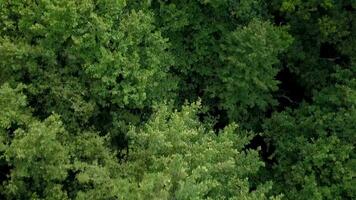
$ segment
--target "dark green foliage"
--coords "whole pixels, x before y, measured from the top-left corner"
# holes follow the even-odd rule
[[[176,56],[173,72],[180,77],[180,97],[184,100],[195,99],[199,96],[203,98],[203,103],[209,107],[210,111],[220,110],[228,113],[229,121],[237,120],[243,125],[250,128],[259,121],[265,111],[276,103],[272,98],[271,93],[277,89],[278,82],[274,78],[279,70],[277,56],[288,47],[291,42],[291,38],[282,28],[274,26],[270,23],[260,20],[265,15],[263,11],[264,5],[262,1],[201,1],[195,0],[193,1],[159,1],[151,6],[156,13],[158,26],[162,28],[164,36],[169,38],[172,44],[172,54]]]
[[[335,65],[341,65],[347,68],[353,67],[355,62],[355,37],[356,17],[355,13],[356,5],[353,0],[340,0],[336,1],[326,0],[297,1],[289,0],[274,0],[271,4],[271,11],[278,14],[275,18],[276,22],[286,24],[290,27],[290,33],[294,36],[295,40],[287,56],[286,65],[298,76],[298,80],[305,88],[308,94],[311,95],[314,89],[320,90],[321,88],[326,86],[330,83],[331,79],[330,75],[335,72]]]
[[[277,113],[265,123],[266,133],[273,140],[276,147],[276,153],[275,158],[278,162],[273,168],[273,178],[276,182],[277,193],[282,192],[287,195],[290,199],[350,199],[356,195],[355,184],[355,170],[356,156],[355,152],[356,130],[356,80],[353,76],[354,72],[347,70],[340,70],[334,77],[338,83],[334,86],[328,87],[316,94],[312,104],[304,104],[298,109]]]
[[[269,1],[253,0],[0,0],[0,199],[104,199],[246,199],[250,200],[271,199],[355,199],[356,145],[356,64],[355,60],[356,4],[353,0],[275,0]]]
[[[254,113],[249,119],[248,117],[252,111],[260,112],[265,110],[276,103],[271,94],[272,92],[277,90],[278,81],[274,78],[279,70],[278,68],[272,66],[278,62],[277,56],[281,51],[287,47],[291,40],[290,36],[278,28],[274,27],[270,24],[257,21],[252,21],[248,26],[241,29],[238,29],[228,35],[222,45],[222,52],[220,57],[227,66],[218,69],[216,73],[220,79],[221,85],[215,84],[206,89],[213,94],[211,95],[218,96],[221,101],[221,107],[229,112],[229,119],[241,121],[248,119],[249,121],[258,120],[258,113]]]

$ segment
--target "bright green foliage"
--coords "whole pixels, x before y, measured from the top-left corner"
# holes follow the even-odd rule
[[[56,199],[60,200],[69,198],[72,199],[102,199],[115,198],[118,194],[114,182],[118,167],[118,163],[113,154],[106,146],[105,140],[96,134],[92,133],[69,134],[65,129],[58,115],[51,116],[42,122],[33,117],[27,105],[26,98],[21,92],[23,86],[19,86],[14,89],[7,84],[3,84],[0,89],[1,98],[0,103],[2,110],[0,117],[0,169],[4,169],[10,168],[11,170],[6,180],[1,180],[3,185],[0,186],[0,196],[9,199]]]
[[[71,152],[70,153],[72,162],[70,171],[65,183],[66,189],[70,198],[79,200],[90,199],[118,199],[119,195],[121,195],[118,190],[117,180],[119,174],[118,161],[111,150],[107,146],[105,138],[99,136],[95,133],[85,132],[87,133],[82,133],[76,137],[69,135],[67,144],[70,145]]]
[[[125,195],[124,199],[238,199],[267,199],[265,194],[269,187],[266,185],[260,187],[251,193],[249,189],[248,175],[255,173],[263,164],[258,160],[256,151],[242,151],[243,147],[250,139],[249,134],[243,131],[237,129],[234,125],[227,127],[217,135],[205,127],[198,121],[196,114],[198,108],[196,104],[192,106],[184,106],[180,112],[175,111],[171,113],[167,106],[159,107],[159,112],[155,114],[143,128],[139,130],[133,130],[129,133],[130,139],[130,148],[127,162],[124,163],[122,171],[126,179],[122,180],[122,185],[121,189]]]
[[[0,174],[2,178],[0,181],[2,182],[3,177],[7,175],[5,168],[9,167],[3,154],[7,147],[13,136],[10,130],[11,128],[16,127],[22,126],[30,120],[28,116],[28,111],[25,107],[27,103],[26,98],[21,92],[23,86],[20,85],[13,89],[9,84],[4,84],[0,86],[0,106],[1,110],[0,115],[0,166],[1,172]],[[1,184],[0,186],[0,192],[2,189]],[[1,197],[1,192],[0,193],[0,199]]]
[[[105,146],[104,140],[93,134],[85,133],[77,137],[73,136],[69,138],[60,122],[56,116],[52,116],[43,122],[35,122],[31,124],[27,132],[21,129],[15,131],[15,137],[5,152],[5,156],[8,162],[13,168],[10,175],[10,180],[5,185],[4,192],[9,199],[27,199],[31,198],[40,199],[106,199],[118,197],[118,191],[115,181],[115,174],[117,174],[118,164],[112,153]]]
[[[3,84],[0,88],[0,97],[1,95],[0,102],[1,111],[0,120],[0,130],[5,130],[11,127],[11,125],[15,123],[22,124],[28,121],[29,120],[27,116],[29,110],[25,108],[27,105],[26,96],[24,96],[21,92],[22,88],[23,90],[23,85],[19,85],[15,88],[13,88],[8,84]]]
[[[0,14],[2,18],[0,25],[0,54],[2,58],[0,62],[0,71],[3,78],[1,81],[20,81],[28,86],[29,98],[37,104],[34,109],[45,117],[49,116],[52,111],[59,113],[68,125],[84,125],[98,112],[101,107],[114,107],[127,109],[139,109],[150,106],[154,101],[161,100],[170,95],[169,91],[175,89],[175,81],[166,74],[172,62],[167,50],[168,46],[167,40],[163,38],[153,24],[152,14],[139,11],[124,11],[125,2],[120,0],[97,1],[76,1],[72,0],[58,1],[43,0],[38,2],[14,1],[2,1]]]
[[[95,77],[101,79],[100,85],[94,85],[99,88],[92,88],[97,95],[105,97],[109,96],[113,104],[117,104],[121,107],[126,106],[133,108],[139,108],[144,106],[147,99],[151,101],[157,98],[161,98],[166,95],[163,93],[174,87],[174,81],[170,83],[166,83],[170,88],[165,88],[163,83],[159,85],[162,81],[166,81],[167,75],[166,73],[170,64],[170,60],[169,54],[165,51],[168,46],[167,40],[162,38],[159,32],[154,30],[152,23],[152,19],[151,15],[134,11],[123,18],[118,28],[113,30],[110,42],[109,49],[102,48],[100,53],[103,56],[99,63],[89,64],[87,71]],[[103,93],[106,88],[110,88],[107,94]]]
[[[334,76],[339,83],[335,86],[324,89],[315,96],[312,105],[304,104],[298,109],[275,114],[266,124],[266,134],[274,140],[276,147],[276,153],[275,157],[278,163],[273,170],[273,178],[276,184],[276,192],[283,192],[290,199],[351,199],[356,196],[355,184],[356,156],[355,152],[356,130],[356,80],[351,71],[347,70],[341,70]]]
[[[26,97],[20,93],[21,88],[12,89],[8,84],[4,84],[1,88],[0,92],[1,96],[2,113],[1,117],[0,138],[1,145],[0,152],[0,160],[7,159],[5,163],[1,162],[1,167],[4,168],[8,165],[16,167],[11,171],[11,178],[4,188],[1,187],[1,194],[5,193],[9,199],[36,198],[37,194],[32,192],[39,190],[49,194],[62,188],[56,181],[65,179],[65,168],[67,163],[66,150],[56,139],[56,134],[64,131],[53,117],[42,123],[34,122],[30,115],[26,107]],[[11,130],[16,127],[24,127],[15,131]],[[51,199],[63,199],[60,192],[58,198]],[[29,127],[26,125],[30,123]]]
[[[1,159],[6,159],[6,165],[11,168],[11,172],[1,188],[0,194],[9,199],[56,199],[60,200],[65,199],[103,199],[116,198],[118,195],[117,184],[114,184],[117,176],[118,163],[113,154],[107,147],[104,139],[93,133],[69,134],[64,128],[60,120],[58,115],[54,115],[41,122],[29,116],[25,117],[31,121],[25,124],[21,124],[21,128],[11,131],[7,129],[1,129],[1,146],[0,153]],[[1,167],[6,168],[6,166],[0,166]]]
[[[5,157],[10,165],[14,166],[14,168],[11,172],[11,178],[5,189],[8,196],[20,199],[39,198],[39,195],[51,196],[52,191],[60,192],[56,194],[55,199],[61,199],[66,196],[61,191],[61,185],[57,183],[62,181],[66,178],[69,161],[68,150],[62,145],[58,139],[64,133],[64,129],[59,122],[58,117],[52,116],[42,123],[36,122],[30,124],[27,131],[19,129],[14,132],[15,136],[11,143],[5,152]],[[44,194],[37,194],[40,192]]]
[[[41,122],[34,119],[28,124],[12,133],[14,137],[5,147],[4,157],[12,169],[1,193],[8,199],[169,199],[173,198],[180,199],[267,199],[267,192],[272,185],[264,184],[251,192],[248,180],[249,175],[255,173],[263,164],[259,159],[256,151],[243,151],[244,146],[250,139],[253,134],[238,130],[236,126],[227,127],[217,135],[206,126],[200,123],[196,115],[198,111],[198,105],[183,107],[182,111],[172,113],[167,106],[159,107],[160,111],[154,115],[142,129],[137,130],[133,129],[129,134],[131,142],[126,161],[120,165],[106,145],[105,139],[93,133],[69,134],[64,128],[58,116],[54,115]]]

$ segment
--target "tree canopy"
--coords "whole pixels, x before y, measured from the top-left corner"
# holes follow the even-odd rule
[[[355,199],[356,142],[356,3],[352,0],[270,0],[89,0],[0,0],[0,199],[79,199],[109,200],[114,199],[174,199],[178,200],[199,199],[243,199],[247,200],[274,199],[300,200],[313,199]]]

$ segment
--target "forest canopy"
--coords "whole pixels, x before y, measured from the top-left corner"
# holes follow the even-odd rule
[[[57,200],[74,199],[112,200],[170,199],[183,200],[213,199],[258,200],[268,199],[305,200],[339,200],[356,199],[356,2],[352,0],[273,0],[269,1],[257,0],[0,0],[0,199],[12,200],[19,199]]]

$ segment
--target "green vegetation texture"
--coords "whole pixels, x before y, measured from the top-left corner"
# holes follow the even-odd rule
[[[9,200],[25,199],[42,200],[198,200],[202,199],[221,200],[356,200],[356,0],[351,0],[79,0],[0,0],[0,199]]]

